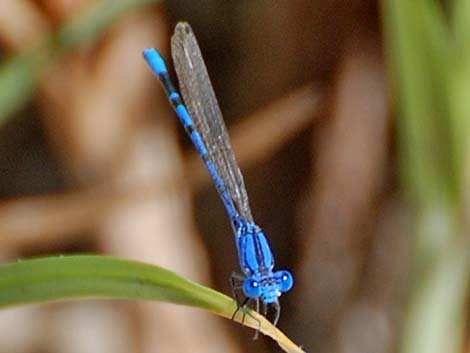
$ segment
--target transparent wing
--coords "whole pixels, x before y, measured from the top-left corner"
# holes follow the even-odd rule
[[[193,32],[189,24],[180,21],[176,27],[171,40],[171,51],[183,99],[192,117],[196,129],[200,134],[209,152],[209,159],[213,162],[231,197],[236,211],[248,222],[253,222],[243,178],[231,147],[229,139],[220,109],[198,45]]]

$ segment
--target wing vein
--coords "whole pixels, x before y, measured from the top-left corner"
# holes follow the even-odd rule
[[[231,198],[235,211],[247,222],[253,222],[247,194],[242,175],[234,155],[224,121],[196,39],[188,23],[178,23],[171,41],[171,51],[183,99],[192,117],[196,129],[199,133],[208,150],[208,157],[214,164]]]

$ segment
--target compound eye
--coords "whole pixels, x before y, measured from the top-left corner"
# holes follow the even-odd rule
[[[285,271],[278,271],[275,273],[275,277],[279,280],[279,290],[282,292],[286,292],[290,290],[292,288],[293,284],[293,278],[292,274],[288,271],[283,270]]]
[[[244,287],[243,287],[245,295],[248,297],[253,298],[259,297],[261,294],[261,290],[260,283],[254,279],[252,278],[247,278],[244,283]]]

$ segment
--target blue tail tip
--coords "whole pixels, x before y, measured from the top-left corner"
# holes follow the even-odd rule
[[[164,61],[160,53],[154,48],[148,48],[143,51],[143,55],[145,59],[153,71],[158,75],[168,72]]]

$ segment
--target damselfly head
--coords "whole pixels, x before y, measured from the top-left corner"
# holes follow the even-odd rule
[[[293,277],[289,271],[282,270],[274,273],[268,276],[255,276],[247,278],[244,283],[243,289],[246,296],[252,298],[261,298],[263,302],[270,304],[276,302],[281,295],[291,289],[293,285]]]

